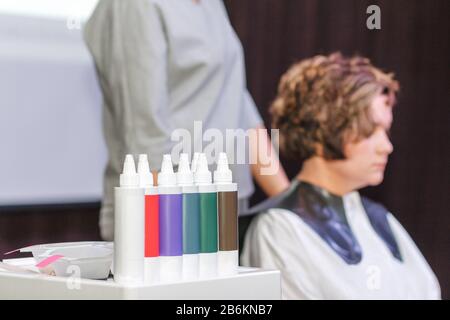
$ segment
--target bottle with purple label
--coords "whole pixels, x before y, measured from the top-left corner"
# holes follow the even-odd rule
[[[159,211],[159,220],[160,268],[160,278],[161,282],[169,282],[180,281],[182,277],[183,234],[182,227],[182,196],[181,189],[177,184],[176,174],[174,173],[170,154],[165,154],[163,158],[161,169],[158,175]]]

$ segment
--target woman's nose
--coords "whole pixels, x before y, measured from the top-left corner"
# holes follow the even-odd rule
[[[380,130],[381,132],[379,140],[378,148],[378,152],[388,155],[392,153],[394,148],[390,140],[388,135],[384,130]]]

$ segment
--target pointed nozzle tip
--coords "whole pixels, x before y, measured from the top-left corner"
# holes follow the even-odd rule
[[[165,154],[163,157],[160,173],[159,171],[158,176],[158,185],[163,186],[171,186],[176,185],[176,176],[174,172],[172,163],[171,156],[170,154]]]
[[[138,166],[138,171],[141,170],[149,170],[148,156],[145,154],[141,154],[139,155]]]
[[[181,154],[180,155],[179,164],[178,168],[178,172],[191,172],[191,170],[189,166],[189,162],[188,155],[189,154],[183,153]]]
[[[127,154],[125,158],[123,169],[123,173],[136,173],[136,169],[134,159],[132,155],[131,154]]]
[[[199,152],[195,152],[193,156],[192,162],[191,165],[191,171],[194,173],[197,169],[199,154],[200,154]]]
[[[219,154],[218,163],[218,164],[223,165],[227,165],[228,167],[228,159],[226,153],[222,152]]]
[[[184,153],[180,154],[180,158],[177,175],[177,184],[181,186],[188,185],[193,185],[194,181],[193,173],[192,172],[189,165],[189,161],[188,154]]]
[[[140,183],[141,187],[144,187],[153,186],[153,175],[151,174],[147,155],[145,154],[141,154],[140,153],[139,158],[137,173],[139,174],[140,178]]]
[[[214,182],[217,183],[232,183],[232,172],[229,167],[228,160],[226,153],[222,152],[221,152],[218,159],[216,171],[214,173]]]
[[[163,172],[168,172],[172,171],[173,173],[173,166],[171,156],[169,154],[165,154],[163,157],[162,161],[161,170]]]
[[[208,184],[212,182],[211,172],[209,171],[207,159],[205,154],[201,153],[198,160],[197,167],[194,178],[197,184]]]
[[[123,167],[123,172],[120,176],[120,186],[138,186],[139,184],[139,177],[136,172],[136,169],[134,159],[132,155],[131,154],[127,154],[125,158],[124,164]]]
[[[183,161],[185,161],[189,162],[188,154],[186,153],[181,153],[180,156],[180,162]]]
[[[129,154],[128,153],[125,157],[125,159],[124,163],[129,163],[133,162],[134,164],[134,159],[133,155]]]
[[[139,161],[148,161],[148,157],[147,154],[140,154],[139,157]]]
[[[197,165],[197,169],[201,169],[204,170],[205,168],[208,169],[208,164],[206,156],[203,152],[202,154],[199,155],[199,157]]]

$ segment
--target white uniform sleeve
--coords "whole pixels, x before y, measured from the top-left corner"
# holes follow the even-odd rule
[[[244,265],[269,269],[277,269],[281,271],[282,281],[282,299],[322,299],[323,297],[318,286],[318,280],[307,251],[303,247],[292,224],[287,218],[287,214],[282,214],[277,209],[258,215],[250,226],[246,236],[241,260]]]
[[[423,292],[427,299],[441,299],[441,293],[439,283],[431,268],[410,236],[397,219],[391,214],[388,215],[388,220],[399,246],[400,251],[405,264],[417,269],[417,280],[423,280],[424,285]]]
[[[94,58],[106,105],[105,116],[112,120],[116,137],[108,143],[119,145],[109,146],[109,150],[115,150],[119,153],[149,153],[150,167],[158,169],[161,155],[169,140],[171,129],[166,116],[168,102],[167,79],[167,47],[164,28],[157,9],[153,1],[145,0],[126,1],[120,0],[103,0],[98,5],[92,16],[86,24],[84,32],[86,42]]]

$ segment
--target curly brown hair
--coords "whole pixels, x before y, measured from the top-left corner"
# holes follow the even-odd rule
[[[398,82],[394,79],[393,74],[388,74],[373,66],[369,59],[358,56],[350,58],[343,57],[339,52],[326,56],[320,55],[300,61],[292,66],[281,78],[278,89],[278,93],[270,108],[270,112],[272,116],[272,127],[280,130],[280,147],[286,156],[303,161],[315,155],[320,151],[320,155],[329,160],[336,159],[344,159],[343,146],[350,139],[354,141],[370,136],[375,129],[376,125],[371,119],[370,110],[370,103],[375,95],[382,93],[390,97],[389,103],[394,104],[396,94],[399,88]]]

